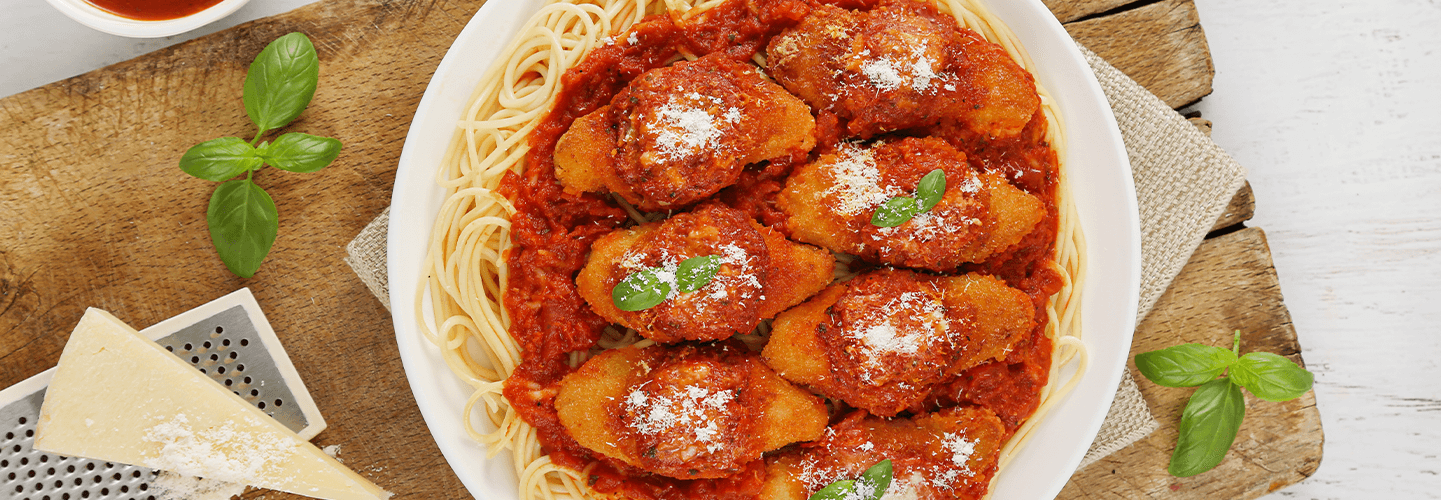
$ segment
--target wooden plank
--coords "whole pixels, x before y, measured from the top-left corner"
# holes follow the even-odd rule
[[[1255,208],[1255,199],[1251,186],[1248,181],[1237,193],[1230,202],[1223,213],[1212,227],[1211,231],[1216,231],[1234,226],[1249,220],[1254,216]]]
[[[1207,45],[1194,4],[1189,0],[1165,0],[1120,13],[1066,24],[1065,28],[1076,40],[1102,57],[1175,109],[1191,103],[1210,93],[1214,70]]]
[[[344,462],[402,498],[458,498],[464,490],[433,442],[404,378],[389,314],[342,261],[345,244],[389,203],[396,164],[411,116],[439,60],[482,1],[330,0],[208,36],[0,101],[0,358],[0,386],[7,386],[54,365],[68,335],[86,307],[105,308],[140,329],[241,287],[250,286],[330,425],[314,442],[341,445]],[[221,265],[209,240],[204,212],[215,184],[189,177],[175,166],[187,147],[215,137],[254,135],[241,103],[241,87],[249,62],[268,41],[290,31],[305,31],[315,42],[321,61],[319,89],[308,111],[287,129],[339,138],[346,146],[336,163],[317,173],[295,174],[267,168],[255,177],[279,204],[280,234],[269,257],[254,279],[236,279]],[[264,492],[269,499],[302,497]]]
[[[1146,438],[1077,472],[1058,498],[1071,499],[1130,498],[1218,499],[1253,499],[1314,474],[1321,458],[1323,434],[1313,392],[1286,403],[1265,402],[1247,394],[1247,413],[1235,443],[1224,461],[1214,470],[1188,478],[1174,478],[1164,470],[1176,440],[1180,413],[1193,389],[1160,387],[1139,376],[1133,361],[1128,365],[1162,428]],[[1260,351],[1275,352],[1302,363],[1297,336],[1283,302],[1263,230],[1250,228],[1205,241],[1149,315],[1136,329],[1131,355],[1188,342],[1230,347],[1233,330],[1242,330],[1242,352]]]
[[[1209,138],[1212,134],[1214,124],[1209,120],[1197,117],[1186,118],[1190,122],[1206,135]]]
[[[1129,4],[1136,3],[1138,0],[1042,0],[1046,7],[1063,23],[1069,23],[1088,16],[1095,16],[1103,13],[1121,8]]]

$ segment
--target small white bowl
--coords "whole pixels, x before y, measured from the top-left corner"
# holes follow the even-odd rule
[[[69,17],[93,29],[110,34],[134,38],[156,38],[174,35],[190,31],[225,17],[246,4],[250,0],[224,0],[201,11],[184,17],[174,19],[154,21],[139,20],[123,17],[104,10],[84,0],[46,0],[55,8]]]

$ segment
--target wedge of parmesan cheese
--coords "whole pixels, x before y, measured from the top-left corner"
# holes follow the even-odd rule
[[[67,342],[45,397],[37,423],[34,448],[55,454],[143,466],[177,473],[277,490],[327,500],[368,500],[389,498],[390,494],[349,469],[283,425],[105,311],[92,308],[87,311]]]

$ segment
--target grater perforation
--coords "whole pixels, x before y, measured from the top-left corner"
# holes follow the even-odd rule
[[[141,331],[181,359],[187,362],[308,440],[326,425],[248,289],[243,289]],[[49,454],[32,449],[34,428],[53,369],[0,392],[0,431],[4,431],[4,440],[0,442],[0,500],[156,500],[149,485],[159,473],[148,468]]]

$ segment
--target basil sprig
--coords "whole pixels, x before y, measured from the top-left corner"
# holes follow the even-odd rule
[[[898,226],[918,215],[928,212],[938,204],[943,197],[946,187],[946,178],[943,170],[935,169],[924,176],[919,182],[916,195],[912,197],[894,197],[881,204],[873,213],[871,222],[873,226],[884,227],[893,227]]]
[[[720,262],[720,255],[709,255],[688,258],[672,269],[664,266],[650,267],[630,274],[612,289],[613,304],[622,311],[639,311],[659,305],[671,295],[672,290],[677,290],[681,293],[689,293],[701,289],[712,281],[719,268]]]
[[[892,462],[889,458],[874,465],[868,469],[857,479],[846,479],[836,481],[822,488],[810,496],[808,500],[841,500],[850,498],[857,492],[869,492],[868,500],[878,500],[883,497],[892,482],[893,472]]]
[[[1197,344],[1185,344],[1136,355],[1135,360],[1138,369],[1148,380],[1167,387],[1197,387],[1183,411],[1179,428],[1179,438],[1168,468],[1168,473],[1178,477],[1189,477],[1211,469],[1220,463],[1233,443],[1245,415],[1245,401],[1241,391],[1242,386],[1261,399],[1274,402],[1287,401],[1301,396],[1311,388],[1315,375],[1287,359],[1273,353],[1253,352],[1239,357],[1240,333],[1238,329],[1234,334],[1232,350]],[[1229,376],[1222,375],[1229,369]]]
[[[342,149],[342,143],[335,139],[294,132],[282,134],[272,142],[260,142],[267,132],[287,125],[301,114],[313,98],[318,82],[318,57],[311,41],[304,34],[296,32],[285,35],[271,42],[255,59],[249,68],[244,86],[243,100],[246,113],[257,128],[256,136],[249,142],[237,137],[225,137],[207,141],[190,148],[179,160],[180,170],[201,179],[221,183],[212,194],[206,216],[212,242],[223,262],[232,273],[245,278],[252,277],[268,254],[278,234],[278,211],[271,196],[252,180],[254,173],[268,164],[282,170],[301,173],[318,171],[334,161]]]

